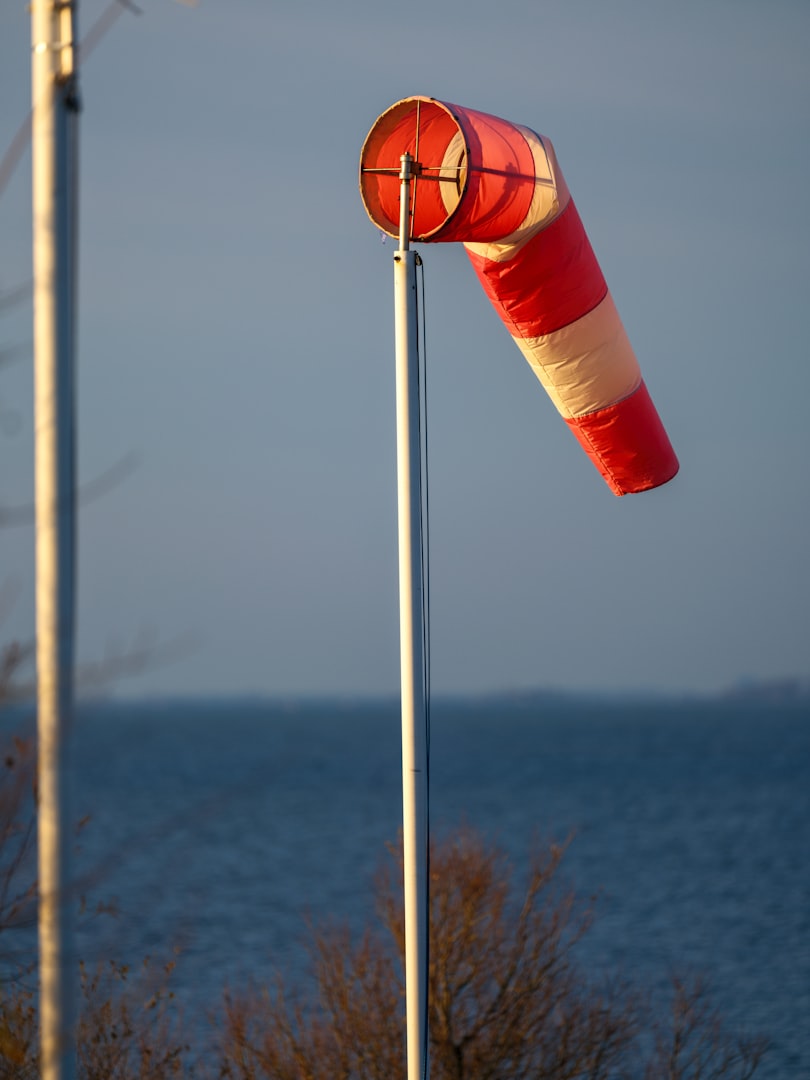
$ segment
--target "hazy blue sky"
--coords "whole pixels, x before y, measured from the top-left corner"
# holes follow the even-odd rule
[[[375,117],[401,96],[424,93],[503,116],[550,136],[649,385],[681,460],[681,475],[659,491],[620,499],[612,495],[567,430],[484,297],[460,247],[424,246],[429,386],[433,683],[436,692],[538,687],[714,690],[748,677],[810,676],[809,292],[810,270],[810,5],[804,0],[684,0],[677,2],[574,0],[416,0],[404,6],[361,0],[349,4],[203,0],[195,9],[165,0],[143,0],[143,16],[122,15],[83,70],[80,327],[80,472],[85,484],[133,452],[138,466],[116,489],[81,509],[79,657],[90,662],[146,633],[168,640],[194,634],[192,653],[120,684],[120,693],[381,693],[398,689],[392,293],[392,249],[366,219],[357,190],[358,151]],[[0,344],[20,346],[17,362],[0,370],[0,504],[30,504],[32,452],[30,306],[27,301],[0,312]],[[29,17],[22,1],[4,0],[0,8],[0,145],[5,148],[29,110]],[[0,533],[1,637],[30,634],[33,627],[33,531],[17,527]],[[0,289],[30,278],[29,155],[0,198]],[[79,6],[85,32],[106,7],[99,0]]]

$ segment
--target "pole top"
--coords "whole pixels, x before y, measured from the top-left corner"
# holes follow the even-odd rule
[[[418,165],[411,153],[407,151],[400,156],[401,167],[399,175],[400,187],[399,251],[409,251],[412,216],[413,212],[411,205],[411,181],[418,173]]]

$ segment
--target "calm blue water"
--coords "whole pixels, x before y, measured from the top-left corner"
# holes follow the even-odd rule
[[[774,1047],[758,1075],[766,1080],[810,1076],[810,716],[806,707],[741,703],[623,704],[551,702],[541,705],[434,705],[431,740],[431,817],[439,831],[464,819],[502,841],[522,866],[533,837],[561,839],[575,831],[564,869],[583,897],[600,892],[595,925],[582,944],[581,960],[593,973],[620,971],[656,994],[673,971],[705,971],[728,1020],[770,1036]],[[80,933],[84,957],[166,955],[176,943],[183,946],[175,988],[189,1010],[216,1005],[223,986],[251,976],[271,979],[274,969],[303,970],[304,914],[338,916],[360,926],[371,912],[370,879],[401,823],[400,730],[396,705],[317,705],[295,708],[250,703],[173,704],[149,706],[96,705],[83,711],[76,736],[76,815],[92,815],[80,841],[79,864],[93,899],[119,899],[119,917],[91,919]]]

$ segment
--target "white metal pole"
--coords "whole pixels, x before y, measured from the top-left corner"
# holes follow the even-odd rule
[[[423,619],[424,609],[421,539],[421,460],[419,422],[419,393],[417,341],[416,256],[410,249],[410,190],[414,161],[409,153],[402,156],[401,187],[400,249],[394,254],[396,365],[398,512],[403,800],[403,837],[407,1041],[407,1080],[425,1080],[427,1073],[427,942],[428,922],[427,895],[427,752]]]
[[[40,1044],[42,1080],[71,1080],[75,1075],[75,972],[69,911],[71,808],[67,754],[72,718],[75,555],[74,463],[75,210],[76,193],[74,182],[77,99],[75,63],[75,0],[32,0],[32,116],[35,403],[36,605],[37,632]]]

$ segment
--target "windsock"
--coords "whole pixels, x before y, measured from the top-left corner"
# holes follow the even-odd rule
[[[378,118],[362,146],[359,190],[372,223],[391,236],[398,236],[401,156],[408,152],[414,159],[410,215],[412,240],[429,242],[462,241],[484,289],[520,349],[557,408],[613,492],[619,495],[660,487],[678,472],[678,461],[643,380],[639,366],[548,139],[523,126],[470,109],[424,97],[411,97],[397,102]]]

